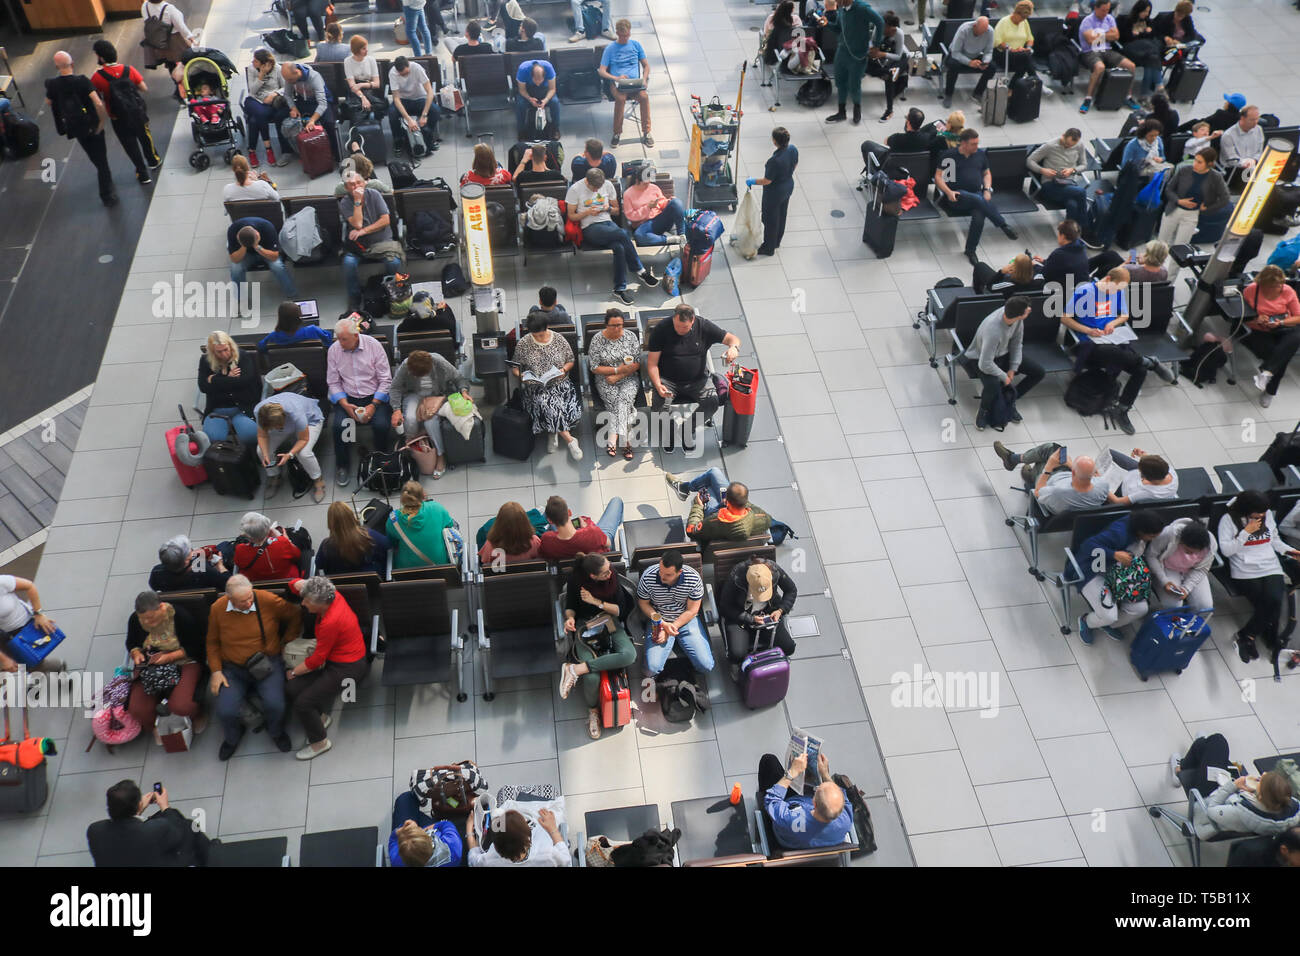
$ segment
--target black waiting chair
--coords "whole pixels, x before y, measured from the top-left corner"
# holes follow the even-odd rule
[[[1184,335],[1190,337],[1192,332],[1180,313],[1176,312],[1173,305],[1174,287],[1171,282],[1142,283],[1130,289],[1130,300],[1132,304],[1132,325],[1138,340],[1130,344],[1140,354],[1163,364],[1170,364],[1177,376],[1178,363],[1190,356],[1191,351],[1178,343],[1178,337]],[[1175,319],[1180,326],[1170,333],[1170,322]]]
[[[384,623],[386,650],[382,681],[384,686],[445,683],[454,678],[457,702],[467,700],[463,673],[465,649],[464,640],[459,630],[459,610],[448,606],[447,582],[438,580],[383,582],[380,587],[380,604]]]
[[[969,286],[947,286],[927,289],[924,307],[916,313],[913,328],[919,330],[924,325],[927,331],[929,359],[932,368],[938,368],[937,347],[937,331],[950,330],[955,327],[957,314],[956,303],[960,300],[979,297],[986,299],[989,312],[1005,301],[1001,295],[989,294],[982,296]]]
[[[382,865],[384,846],[379,840],[379,829],[373,826],[302,834],[300,843],[299,867],[378,867]]]
[[[460,89],[464,103],[466,137],[471,138],[474,134],[471,121],[471,113],[497,112],[512,110],[513,78],[506,77],[506,57],[502,52],[460,58],[457,62]]]
[[[731,867],[761,865],[767,858],[756,852],[749,831],[746,803],[743,797],[733,806],[727,796],[675,801],[671,805],[673,825],[682,832],[677,844],[678,861],[682,867]]]
[[[478,610],[478,643],[481,658],[485,700],[492,701],[494,681],[498,679],[552,673],[558,669],[558,641],[563,633],[554,592],[554,579],[547,570],[485,575],[480,585],[481,604]]]
[[[288,867],[290,863],[287,837],[281,836],[231,842],[223,841],[213,841],[210,847],[207,866],[213,868],[261,868]]]
[[[989,147],[985,150],[991,174],[993,191],[992,204],[1004,216],[1038,211],[1038,202],[1027,194],[1025,185],[1029,172],[1026,161],[1030,150],[1030,146],[1006,146],[1002,147]]]

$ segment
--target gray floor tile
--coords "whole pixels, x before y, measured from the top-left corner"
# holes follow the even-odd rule
[[[1096,815],[1089,813],[1071,816],[1070,821],[1078,841],[1090,866],[1151,866],[1160,867],[1172,865],[1156,831],[1156,821],[1151,819],[1145,808],[1110,810],[1106,813],[1104,830],[1098,828]]]
[[[112,550],[71,552],[42,567],[38,586],[44,607],[53,610],[68,608],[93,606],[99,604],[103,597],[113,556]]]
[[[328,731],[333,747],[328,753],[309,761],[313,789],[319,785],[390,776],[393,760],[393,742],[394,714],[388,707],[362,707],[336,704],[333,709],[334,722]],[[290,734],[295,747],[306,745],[306,737],[295,721],[290,723]]]
[[[945,688],[944,703],[947,711],[980,710],[1015,707],[1017,703],[1011,683],[1003,668],[995,646],[991,641],[953,644],[931,645],[926,650],[926,658],[932,670],[945,675],[953,675],[954,686],[951,693]]]
[[[378,827],[379,841],[386,843],[390,831],[391,819],[390,779],[386,776],[378,779],[350,779],[340,782],[311,786],[309,791],[305,832],[312,833],[332,830],[374,826]]]
[[[828,566],[826,573],[841,619],[847,622],[896,617],[907,614],[902,595],[888,561],[871,561]]]
[[[78,448],[90,451],[125,448],[136,449],[143,443],[149,412],[149,404],[133,404],[129,405],[105,405],[92,407],[89,411],[78,442]]]
[[[104,802],[107,789],[122,779],[121,771],[111,770],[102,772],[67,774],[61,776],[49,799],[49,808],[46,815],[47,826],[40,844],[40,855],[86,852],[86,829],[92,822],[104,818]]]
[[[990,825],[1063,816],[1064,812],[1053,781],[1047,777],[1038,779],[982,785],[975,788],[983,812]]]
[[[1016,866],[1076,858],[1080,849],[1069,820],[1062,817],[1056,818],[991,827],[991,832],[1003,865]]]
[[[873,726],[879,738],[881,750],[886,757],[955,750],[957,746],[947,715],[943,710],[941,698],[929,680],[865,687],[864,691]]]
[[[715,706],[712,711],[724,772],[728,774],[756,773],[760,758],[764,753],[777,751],[784,747],[791,731],[784,704],[756,710],[752,710],[740,703],[724,703]]]
[[[933,527],[941,525],[941,520],[928,491],[920,482],[903,479],[883,481],[867,481],[862,484],[880,531],[892,531],[918,527]]]
[[[801,659],[797,657],[791,662],[790,689],[786,699],[786,707],[791,723],[797,726],[849,723],[865,719],[866,715],[858,685],[851,669],[843,659],[831,658]]]
[[[588,723],[585,718],[580,720],[560,720],[554,726],[559,745],[559,758],[561,777],[566,795],[613,789],[639,788],[642,784],[641,767],[636,737],[631,727],[603,731],[600,740],[592,740],[588,734]]]
[[[223,803],[223,832],[241,833],[264,829],[279,829],[306,825],[307,811],[303,795],[307,791],[312,762],[297,761],[289,753],[245,753],[243,745],[229,761]]]
[[[1026,572],[1027,562],[1019,548],[1009,548],[962,552],[959,557],[981,608],[1023,605],[1043,598],[1043,588]]]
[[[642,749],[640,759],[647,803],[659,804],[661,821],[671,820],[670,804],[674,801],[724,795],[730,791],[716,743],[708,741]]]
[[[870,508],[862,507],[831,511],[818,511],[811,514],[812,529],[823,560],[828,565],[885,559],[887,555],[882,537],[877,530],[873,514]]]
[[[960,751],[952,751],[887,758],[887,766],[905,825],[909,834],[983,826],[985,822],[974,791],[960,762]]]
[[[481,764],[502,764],[554,758],[557,752],[550,688],[498,694],[492,702],[475,700],[475,725],[478,757]]]
[[[1106,732],[1105,723],[1077,667],[1045,667],[1028,670],[1013,671],[1010,676],[1015,692],[1036,739]]]
[[[1091,812],[1095,808],[1113,810],[1141,806],[1142,799],[1125,768],[1121,754],[1109,734],[1099,733],[1039,741],[1039,748],[1067,813]]]
[[[1076,639],[1060,635],[1057,621],[1048,605],[1044,603],[1018,606],[982,609],[981,614],[995,643],[1004,666],[1009,671],[1075,663],[1068,641]]]
[[[920,643],[924,646],[987,640],[989,635],[983,624],[969,586],[963,582],[907,587],[903,592]]]
[[[1002,864],[988,827],[975,827],[967,829],[942,831],[915,835],[910,839],[919,866],[995,867]]]
[[[972,783],[976,786],[1042,777],[1047,773],[1022,712],[1016,707],[1005,707],[996,712],[966,711],[949,714],[949,720],[965,759]]]
[[[963,570],[943,528],[919,528],[887,532],[882,537],[899,585],[903,587],[944,583],[964,580]]]

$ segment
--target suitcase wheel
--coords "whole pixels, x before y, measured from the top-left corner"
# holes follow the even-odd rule
[[[224,160],[227,165],[231,163],[234,157],[240,153],[237,147],[229,147],[224,154]]]
[[[197,150],[189,156],[189,164],[197,171],[203,171],[210,167],[211,161],[210,157],[203,150]]]

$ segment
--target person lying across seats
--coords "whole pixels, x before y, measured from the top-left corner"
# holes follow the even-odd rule
[[[665,480],[682,501],[695,497],[686,520],[686,533],[691,539],[704,544],[714,541],[740,541],[766,534],[774,521],[767,512],[750,502],[748,487],[740,482],[730,482],[720,469],[714,467],[690,479],[671,473],[665,473]]]
[[[1107,503],[1111,487],[1105,480],[1095,475],[1095,460],[1089,456],[1061,459],[1062,446],[1054,442],[1040,444],[1021,454],[1012,452],[998,440],[993,446],[1005,469],[1010,472],[1020,465],[1022,479],[1037,500],[1040,508],[1048,515],[1069,511],[1097,508]]]

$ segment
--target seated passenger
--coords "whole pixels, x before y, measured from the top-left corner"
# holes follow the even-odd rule
[[[388,539],[376,530],[363,526],[349,503],[344,501],[334,501],[327,510],[328,536],[320,542],[315,555],[315,573],[326,575],[372,572],[385,576],[389,549]]]
[[[555,69],[548,59],[535,59],[526,61],[520,65],[515,76],[515,105],[518,133],[521,140],[541,139],[551,135],[547,130],[559,131],[561,104],[556,94],[557,77]],[[538,111],[545,111],[539,126]]]
[[[548,499],[543,513],[553,528],[540,536],[539,555],[546,560],[553,562],[574,558],[581,553],[601,553],[613,550],[617,530],[622,521],[624,507],[622,498],[612,495],[598,522],[588,517],[574,517],[565,499],[553,494]]]
[[[1046,288],[1050,290],[1059,289],[1067,293],[1074,287],[1087,282],[1090,277],[1099,276],[1122,263],[1121,255],[1108,249],[1090,258],[1085,241],[1081,237],[1080,227],[1075,220],[1065,219],[1056,228],[1057,248],[1047,257],[1033,256],[1034,262],[1040,264]]]
[[[1227,867],[1241,867],[1300,866],[1300,829],[1292,828],[1276,836],[1267,838],[1261,837],[1233,842],[1230,847],[1227,863]]]
[[[739,665],[755,648],[760,632],[770,627],[775,627],[774,647],[780,648],[788,658],[794,655],[796,647],[784,619],[793,609],[797,596],[797,588],[793,579],[774,561],[755,556],[736,564],[727,578],[719,583],[716,596],[726,652],[732,665]]]
[[[539,27],[536,21],[531,18],[524,18],[520,23],[517,38],[509,38],[506,42],[506,52],[538,52],[547,50],[546,37],[539,32]]]
[[[584,455],[581,446],[571,430],[581,417],[577,393],[568,374],[575,361],[572,348],[566,338],[550,329],[548,319],[540,313],[530,313],[527,322],[528,333],[521,338],[515,350],[511,370],[522,383],[522,408],[529,416],[534,434],[546,434],[548,438],[548,452],[553,453],[558,449],[560,440],[564,441],[573,460],[580,461]],[[543,383],[542,377],[553,376]],[[557,370],[564,374],[554,375]]]
[[[638,334],[628,327],[629,317],[617,307],[606,308],[604,323],[598,334],[590,334],[586,343],[588,368],[591,374],[595,390],[605,410],[596,417],[597,437],[604,436],[606,454],[611,458],[617,456],[620,436],[623,444],[622,455],[626,461],[633,461],[632,429],[640,419],[637,410],[638,400],[644,401],[640,372],[640,344]]]
[[[533,527],[523,506],[517,502],[508,501],[500,507],[479,553],[480,565],[490,565],[495,569],[498,565],[538,559],[540,540]]]
[[[697,672],[712,671],[715,662],[709,640],[703,629],[699,616],[704,593],[704,585],[699,572],[684,563],[681,552],[671,548],[662,555],[659,562],[650,566],[642,572],[637,588],[639,609],[651,625],[645,643],[645,671],[648,676],[656,676],[662,671],[676,643],[680,641],[685,654]]]
[[[635,300],[627,288],[628,271],[636,273],[645,287],[655,287],[660,280],[649,267],[644,266],[629,235],[613,222],[613,218],[619,211],[619,203],[613,182],[608,180],[599,168],[591,168],[584,179],[571,185],[566,195],[567,216],[569,221],[581,225],[583,245],[596,249],[609,249],[613,253],[614,297],[625,305],[631,305]]]
[[[1256,644],[1258,638],[1270,649],[1276,645],[1279,622],[1289,581],[1300,581],[1300,550],[1294,549],[1281,538],[1266,496],[1258,491],[1246,490],[1230,501],[1217,529],[1219,551],[1226,560],[1234,586],[1251,604],[1251,616],[1236,634],[1237,650],[1244,664],[1260,657]]]
[[[300,305],[292,301],[284,301],[278,308],[276,328],[257,343],[258,351],[265,352],[269,346],[316,341],[320,341],[327,347],[332,343],[332,332],[316,324],[303,324]]]
[[[310,760],[332,748],[332,743],[324,734],[330,722],[329,710],[347,681],[358,685],[368,673],[367,642],[369,634],[363,632],[354,611],[329,579],[320,575],[295,582],[295,588],[301,597],[303,609],[314,617],[315,652],[284,674],[287,682],[285,689],[289,702],[307,734],[307,744],[295,754],[298,760]]]
[[[241,360],[239,347],[225,331],[214,331],[207,337],[206,352],[200,355],[197,377],[198,390],[205,396],[203,430],[212,441],[222,441],[228,438],[232,421],[238,440],[247,446],[257,441],[257,427],[253,417],[255,407],[262,394],[262,380],[255,357]]]
[[[433,478],[441,478],[446,467],[441,424],[445,419],[437,413],[448,397],[458,392],[466,399],[470,398],[469,385],[443,356],[419,349],[410,352],[393,376],[390,387],[390,403],[394,410],[391,417],[393,429],[401,428],[408,442],[422,432],[427,435],[436,454]]]
[[[386,525],[388,541],[394,550],[393,569],[442,565],[450,563],[443,532],[455,523],[448,511],[439,503],[431,498],[426,499],[424,488],[418,481],[408,481],[403,486],[400,497],[399,507],[391,512]]]
[[[1253,378],[1253,384],[1260,390],[1259,401],[1262,407],[1269,407],[1292,359],[1300,346],[1300,301],[1294,288],[1287,283],[1285,274],[1278,265],[1266,265],[1242,291],[1242,302],[1257,315],[1246,324],[1250,331],[1243,341],[1250,350],[1261,356],[1260,371]]]
[[[1222,734],[1214,734],[1208,737],[1198,737],[1181,758],[1176,753],[1169,760],[1175,786],[1181,786],[1188,794],[1195,788],[1205,799],[1206,811],[1194,806],[1192,822],[1200,839],[1208,840],[1220,833],[1252,833],[1275,837],[1300,824],[1300,802],[1295,797],[1291,783],[1284,774],[1272,771],[1257,775],[1240,774],[1241,766],[1229,761],[1229,746]],[[1211,770],[1224,771],[1223,777],[1210,774]]]
[[[521,202],[525,203],[533,195],[530,188],[541,185],[566,183],[560,169],[550,167],[548,152],[542,148],[535,149],[530,146],[525,149],[517,166],[512,175]]]
[[[420,810],[419,799],[408,789],[398,796],[394,802],[391,833],[387,845],[389,864],[393,867],[458,867],[463,857],[463,841],[455,825],[449,821],[437,821]]]
[[[227,566],[222,552],[214,548],[193,548],[187,536],[179,535],[167,540],[158,550],[159,563],[151,569],[148,581],[151,590],[161,592],[214,589],[223,590],[231,572]]]
[[[95,867],[182,867],[206,865],[209,838],[193,826],[193,822],[178,810],[170,806],[166,788],[142,794],[138,785],[133,780],[122,780],[107,791],[108,819],[94,822],[87,828],[86,837]],[[146,819],[140,819],[152,803],[161,811]]]
[[[142,733],[149,734],[155,725],[159,704],[165,700],[167,712],[183,717],[197,717],[199,710],[197,696],[206,648],[200,625],[185,609],[162,601],[155,591],[140,592],[135,601],[135,613],[129,617],[125,644],[129,655],[136,669],[126,708],[140,724]],[[196,720],[195,731],[203,729]]]
[[[307,477],[313,481],[313,502],[320,503],[325,497],[325,486],[322,469],[314,450],[324,424],[324,415],[316,398],[285,390],[264,400],[255,407],[258,429],[257,440],[259,460],[266,469],[268,481],[264,497],[269,498],[277,494],[282,482],[280,470],[296,459]]]
[[[237,574],[252,582],[281,579],[293,580],[302,576],[299,566],[301,552],[282,526],[276,524],[266,515],[256,512],[248,512],[240,520],[240,536],[235,539],[234,560]]]
[[[552,813],[548,808],[537,811],[537,819],[533,822],[516,809],[504,811],[500,828],[494,825],[491,830],[491,847],[486,851],[480,847],[481,834],[477,833],[476,814],[471,814],[466,830],[465,846],[468,850],[468,865],[472,867],[497,866],[563,867],[572,865],[571,854]]]
[[[692,306],[681,304],[675,308],[671,319],[658,322],[646,339],[647,360],[646,369],[653,390],[652,409],[660,412],[667,404],[698,403],[697,412],[706,428],[711,426],[713,417],[719,407],[719,399],[708,365],[708,350],[712,345],[721,344],[728,346],[722,355],[725,362],[734,362],[740,353],[740,338],[706,319],[698,316]]]
[[[375,175],[374,164],[360,149],[356,143],[350,143],[351,150],[349,155],[342,163],[340,169],[341,178],[334,188],[333,194],[336,199],[340,199],[347,195],[348,188],[346,182],[346,176],[349,171],[354,171],[364,179],[366,188],[375,190],[382,194],[392,194],[392,187]]]
[[[747,486],[739,482],[729,482],[720,469],[714,467],[690,479],[671,473],[665,472],[665,480],[681,500],[687,500],[695,494],[686,522],[686,533],[690,538],[703,544],[713,541],[741,541],[764,534],[770,529],[773,520],[769,514],[749,501]]]
[[[792,781],[806,771],[807,754],[796,755],[787,772],[775,755],[767,753],[760,760],[758,772],[758,788],[764,795],[764,810],[771,823],[778,844],[785,849],[802,849],[839,846],[854,829],[853,813],[843,790],[832,780],[826,755],[818,754],[817,774],[821,781],[810,793],[796,793],[789,788]]]
[[[588,171],[593,168],[599,168],[609,182],[617,179],[618,161],[614,155],[606,151],[603,144],[599,139],[592,138],[585,141],[583,152],[573,158],[571,165],[572,182],[576,183],[585,179]]]
[[[1109,504],[1130,505],[1145,501],[1174,499],[1178,497],[1178,476],[1165,459],[1160,456],[1147,453],[1141,449],[1133,448],[1130,457],[1112,449],[1105,451],[1097,460],[1097,470],[1113,489],[1109,497]]]
[[[645,166],[640,180],[625,190],[623,196],[623,212],[628,225],[637,241],[645,245],[663,245],[668,243],[670,234],[675,233],[684,237],[685,208],[679,199],[666,197],[654,180],[654,166]]]
[[[1017,465],[1021,465],[1021,476],[1027,488],[1031,488],[1040,508],[1047,514],[1100,507],[1108,502],[1110,486],[1104,479],[1095,476],[1095,461],[1091,457],[1081,456],[1061,462],[1059,458],[1062,446],[1054,442],[1045,443],[1034,447],[1022,454],[1013,453],[1000,442],[994,442],[993,448],[1007,471],[1013,471]]]
[[[574,637],[573,647],[578,663],[563,663],[559,690],[561,697],[566,698],[581,680],[583,696],[589,709],[588,732],[592,739],[600,738],[602,727],[599,706],[600,672],[624,670],[636,661],[636,649],[622,624],[632,609],[632,600],[621,586],[619,578],[604,555],[595,553],[579,556],[569,577],[565,605],[565,632]],[[594,634],[588,635],[586,630],[595,629],[592,620],[606,617],[607,623]]]
[[[1214,606],[1208,575],[1217,551],[1213,537],[1202,522],[1193,518],[1179,518],[1169,524],[1147,547],[1146,556],[1151,575],[1151,600],[1157,609],[1185,606],[1194,610],[1210,609]]]
[[[1030,171],[1041,177],[1040,197],[1044,200],[1061,204],[1065,207],[1066,218],[1077,223],[1084,220],[1087,206],[1086,188],[1088,183],[1083,171],[1088,168],[1087,150],[1082,143],[1082,133],[1078,128],[1070,127],[1056,140],[1045,142],[1028,155],[1026,164]]]
[[[509,184],[512,180],[511,173],[497,162],[492,147],[482,142],[474,146],[471,168],[462,175],[460,182],[462,186],[472,183],[488,186]]]
[[[1149,574],[1146,570],[1145,553],[1148,545],[1164,529],[1164,519],[1154,510],[1137,510],[1115,520],[1105,528],[1084,541],[1075,552],[1075,559],[1084,578],[1078,587],[1092,609],[1078,618],[1078,634],[1086,645],[1094,640],[1093,628],[1102,628],[1113,640],[1124,640],[1124,635],[1120,629],[1145,617],[1149,610]],[[1104,557],[1104,567],[1098,568],[1098,556]]]
[[[1130,283],[1156,283],[1169,281],[1171,277],[1170,269],[1165,264],[1169,259],[1169,246],[1161,239],[1152,239],[1145,245],[1135,259],[1131,259],[1124,266],[1130,278]]]
[[[571,324],[573,320],[563,305],[558,303],[558,292],[554,287],[547,285],[540,288],[538,294],[538,303],[531,306],[529,310],[529,316],[536,313],[543,314],[548,320],[548,324]]]
[[[1023,420],[1014,405],[1041,381],[1045,373],[1040,365],[1023,355],[1024,321],[1032,311],[1029,300],[1019,295],[1012,295],[1003,307],[995,309],[983,319],[963,356],[964,360],[975,365],[982,389],[975,425],[980,432],[987,427],[990,414],[1000,390],[1012,386],[1018,374],[1023,376],[1019,384],[1015,386],[1009,421],[1018,423]]]

